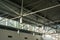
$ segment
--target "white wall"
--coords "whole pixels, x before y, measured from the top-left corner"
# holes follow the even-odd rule
[[[37,40],[42,40],[41,37],[42,36],[36,35],[34,36],[31,34],[19,32],[21,33],[19,34],[18,35],[16,31],[12,31],[8,30],[0,29],[0,40],[34,40],[39,39]],[[13,37],[11,38],[7,37],[10,36],[9,35]],[[27,37],[27,39],[24,38]]]

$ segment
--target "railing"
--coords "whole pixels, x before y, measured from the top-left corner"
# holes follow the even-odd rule
[[[28,24],[22,23],[24,24],[20,24],[19,22],[9,19],[1,17],[0,18],[0,25],[3,25],[12,27],[20,29],[28,30],[33,31],[35,31],[36,26],[32,26]]]
[[[43,27],[38,27],[33,25],[25,24],[25,23],[21,24],[19,22],[10,19],[7,19],[7,18],[0,17],[0,25],[4,25],[8,27],[14,27],[14,28],[18,28],[18,29],[24,29],[24,30],[28,30],[28,31],[34,31],[34,32],[45,33],[45,32],[49,32],[43,29]],[[54,31],[51,31],[51,33],[56,31],[53,29]],[[49,33],[50,33],[50,32]]]

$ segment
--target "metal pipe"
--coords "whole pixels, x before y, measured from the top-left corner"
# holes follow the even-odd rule
[[[5,2],[10,3],[11,5],[15,5],[16,7],[21,8],[22,7],[10,1],[7,0],[4,0]],[[24,10],[26,10],[27,12],[32,12],[31,10],[26,9],[23,7]],[[40,17],[44,19],[49,20],[41,16],[39,16]],[[14,19],[13,17],[12,19]],[[17,5],[17,6],[16,5]],[[38,15],[37,15],[38,16]],[[50,21],[50,20],[49,21]]]
[[[21,14],[19,15],[21,15],[20,19],[20,23],[22,23],[22,19],[23,11],[23,0],[22,0],[21,7]]]
[[[43,9],[33,12],[26,14],[22,15],[25,16],[26,16],[34,14],[38,12],[45,11],[53,8],[58,7],[60,6],[60,4],[50,7]],[[11,19],[15,19],[20,17],[21,16],[17,16],[17,17]]]
[[[32,12],[28,14],[22,15],[25,16],[37,13],[38,12],[45,11],[53,8],[58,7],[60,6],[60,4],[50,7],[43,9],[33,12]]]

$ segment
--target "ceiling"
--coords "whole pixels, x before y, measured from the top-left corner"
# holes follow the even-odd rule
[[[33,25],[41,26],[42,25],[46,25],[50,23],[60,23],[60,6],[55,7],[47,10],[45,10],[38,12],[35,11],[41,10],[49,7],[50,7],[60,4],[60,0],[23,0],[23,14],[28,14],[34,12],[36,13],[29,15],[25,16],[23,16],[23,23],[27,23]],[[3,17],[9,18],[9,19],[16,18],[14,20],[19,21],[20,17],[17,16],[22,15],[20,14],[21,10],[21,0],[4,0],[6,1],[2,1],[0,2],[1,6],[0,4],[0,10],[1,8],[0,12],[0,16]],[[14,17],[19,17],[17,18]],[[1,2],[2,2],[3,3],[1,3]],[[5,6],[4,7],[4,5],[5,5]]]

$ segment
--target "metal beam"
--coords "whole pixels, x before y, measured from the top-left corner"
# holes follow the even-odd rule
[[[53,6],[43,9],[33,12],[26,14],[22,15],[25,16],[26,16],[34,14],[38,12],[45,11],[53,8],[58,7],[60,6],[60,4]],[[15,19],[20,17],[22,16],[18,16],[14,18],[11,19]]]
[[[40,3],[41,0],[39,0],[33,3],[31,3],[23,7],[28,7],[32,5],[37,5],[35,4]]]
[[[27,20],[27,21],[37,25],[38,26],[42,26],[44,24],[37,23],[34,21],[32,21],[28,19],[24,18],[23,20]]]
[[[7,14],[0,14],[0,18],[1,17],[5,15]]]
[[[10,1],[6,0],[5,0],[6,2],[14,5],[17,5],[18,8],[20,8],[22,7]],[[28,12],[33,12],[31,10],[25,9],[24,7],[22,8]],[[44,19],[46,19],[45,17],[39,16],[40,17]],[[17,16],[16,18],[18,18]],[[14,19],[13,17],[12,19]],[[49,21],[51,21],[50,19]],[[38,15],[37,14],[37,16],[38,16]],[[47,20],[48,20],[49,19],[47,19]]]
[[[23,16],[22,18],[23,12],[23,0],[22,0],[21,7],[21,14],[19,15],[21,15],[20,19],[20,23],[22,23],[22,20]]]
[[[18,15],[20,14],[14,10],[2,2],[0,2],[0,4],[4,5],[4,7],[8,8],[8,9]]]
[[[3,0],[6,2],[11,4],[12,5],[16,6],[17,8],[21,8],[21,6],[14,3],[8,0]],[[28,12],[32,12],[27,9],[23,7],[24,10]]]
[[[13,17],[17,16],[9,13],[9,12],[2,10],[0,10],[2,12],[5,14],[7,14]]]
[[[33,12],[32,12],[28,10],[26,10],[32,13],[28,14],[22,15],[24,16],[31,15],[29,14],[34,14],[38,12],[43,11],[54,8],[60,5],[60,4],[58,5],[57,5],[50,7],[40,10]],[[16,17],[17,18],[22,16],[20,16]],[[14,19],[15,19],[15,18],[11,18]],[[41,16],[40,15],[40,17],[41,17]],[[43,16],[43,18],[44,18],[44,17]],[[45,17],[45,19],[46,19],[46,18]]]

